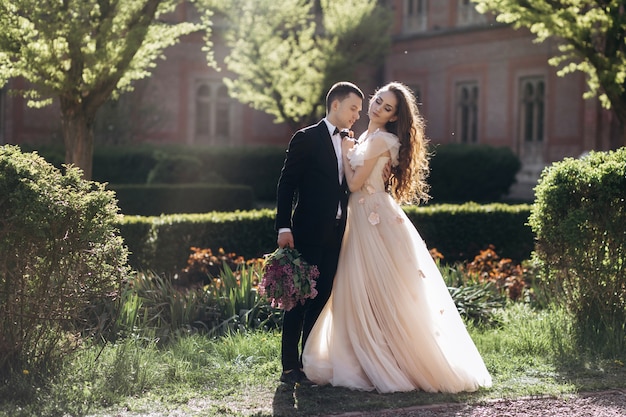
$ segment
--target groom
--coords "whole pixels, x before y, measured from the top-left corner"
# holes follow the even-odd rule
[[[342,239],[346,223],[346,209],[348,197],[348,189],[343,172],[340,130],[350,128],[359,119],[364,95],[356,85],[348,82],[339,82],[332,86],[326,97],[326,117],[316,124],[297,131],[291,138],[277,188],[277,213],[275,226],[278,232],[278,247],[295,247],[309,264],[317,266],[320,272],[316,287],[318,295],[284,313],[281,350],[282,372],[280,381],[288,384],[305,383],[309,382],[302,370],[301,351],[314,324],[330,295],[337,266]]]

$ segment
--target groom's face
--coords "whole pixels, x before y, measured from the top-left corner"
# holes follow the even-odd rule
[[[360,117],[360,113],[362,109],[362,99],[354,93],[351,93],[341,101],[335,100],[332,105],[334,123],[339,129],[350,129],[353,125]]]

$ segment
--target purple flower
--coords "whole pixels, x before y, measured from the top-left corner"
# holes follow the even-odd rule
[[[317,297],[316,280],[319,276],[319,269],[314,265],[310,265],[304,260],[296,249],[284,248],[279,248],[271,254],[266,256],[261,283],[259,285],[259,293],[270,301],[272,307],[277,307],[289,311],[299,303],[304,304],[307,299]]]

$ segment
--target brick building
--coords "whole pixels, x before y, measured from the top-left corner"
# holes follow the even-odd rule
[[[611,113],[602,109],[596,99],[585,100],[581,97],[586,88],[584,73],[578,73],[560,77],[547,61],[556,52],[557,44],[554,40],[536,44],[531,33],[497,23],[493,17],[478,14],[469,0],[387,0],[395,15],[392,29],[393,47],[385,62],[382,77],[362,76],[355,80],[367,94],[386,81],[399,80],[411,86],[418,96],[427,125],[427,133],[433,143],[472,143],[511,147],[523,162],[516,193],[527,194],[545,165],[568,156],[578,156],[589,150],[608,150],[619,146],[619,128]],[[114,143],[133,141],[218,145],[270,144],[285,145],[292,133],[285,124],[274,124],[271,117],[239,103],[229,97],[222,79],[227,73],[222,62],[227,52],[218,35],[214,43],[215,57],[221,68],[219,72],[207,66],[201,36],[188,36],[178,45],[166,50],[166,61],[160,61],[151,78],[138,82],[134,93],[128,95],[118,104],[102,112],[98,127],[98,140]],[[7,96],[5,88],[0,94],[0,143],[32,143],[61,139],[57,108],[29,109],[21,98]],[[194,19],[192,10],[181,6],[177,19]],[[364,116],[354,129],[364,129],[366,121]],[[19,81],[13,79],[11,87],[19,87]],[[219,35],[220,25],[218,21],[214,32]]]

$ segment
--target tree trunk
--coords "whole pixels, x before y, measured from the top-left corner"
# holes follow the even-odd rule
[[[617,119],[621,127],[621,146],[626,146],[626,93],[620,94],[610,94],[606,93],[611,104],[611,109],[614,115]]]
[[[621,146],[626,146],[626,108],[621,112],[621,116],[616,110],[615,113],[617,117],[617,118],[620,123],[621,127],[621,136],[622,134],[621,141]]]
[[[81,169],[83,173],[83,178],[91,181],[92,175],[94,136],[93,130],[95,115],[88,115],[81,103],[71,100],[65,100],[61,97],[61,113],[62,127],[65,149],[65,163],[73,165]]]

